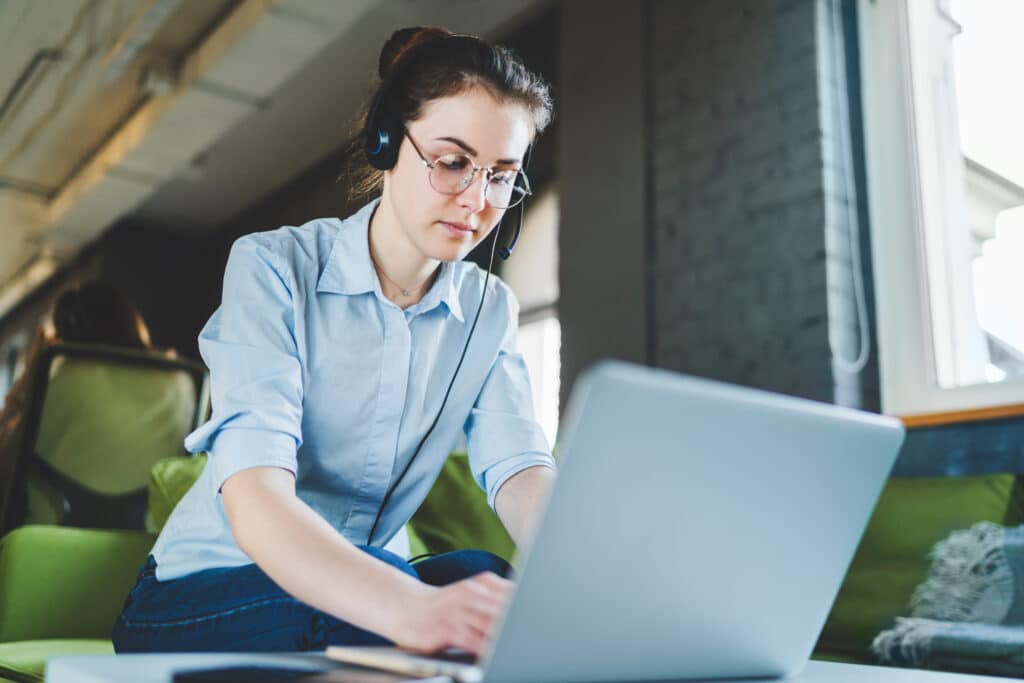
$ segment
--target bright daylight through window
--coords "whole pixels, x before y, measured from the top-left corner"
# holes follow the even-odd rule
[[[951,140],[959,140],[960,155],[950,157],[962,161],[962,172],[946,176],[961,181],[949,188],[962,197],[960,201],[946,199],[946,206],[954,210],[954,227],[966,232],[966,239],[946,241],[946,252],[940,255],[928,244],[933,324],[939,386],[968,385],[1024,376],[1024,316],[1019,299],[1024,289],[1024,174],[1024,90],[1016,86],[1020,79],[1019,66],[1024,63],[1024,44],[1018,35],[1024,23],[1024,3],[1019,0],[952,0],[948,12],[961,30],[951,40],[957,132]],[[936,281],[932,259],[945,258],[945,281]]]

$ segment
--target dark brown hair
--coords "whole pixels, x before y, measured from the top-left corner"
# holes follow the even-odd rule
[[[474,87],[483,87],[500,102],[522,105],[531,115],[535,138],[547,127],[553,115],[553,102],[547,82],[540,76],[528,70],[518,56],[508,49],[471,36],[458,35],[440,27],[411,27],[395,31],[384,45],[378,61],[377,82],[373,99],[379,98],[382,85],[388,87],[379,105],[406,123],[417,120],[429,101],[462,93]],[[377,193],[382,183],[383,173],[369,166],[363,155],[363,137],[358,137],[348,152],[353,194],[358,197]],[[365,124],[366,113],[365,108],[360,120],[360,129]]]
[[[103,283],[94,281],[75,286],[61,294],[55,303],[52,318],[57,337],[62,341],[125,347],[145,350],[151,348],[149,333],[139,312],[117,289]]]

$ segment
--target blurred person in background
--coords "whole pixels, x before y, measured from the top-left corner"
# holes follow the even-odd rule
[[[72,287],[58,296],[48,320],[39,327],[27,351],[22,372],[6,395],[0,415],[0,491],[8,491],[8,480],[18,454],[27,411],[31,385],[40,353],[45,346],[63,342],[68,343],[93,344],[149,351],[153,349],[148,329],[138,309],[117,289],[98,281],[91,281]]]

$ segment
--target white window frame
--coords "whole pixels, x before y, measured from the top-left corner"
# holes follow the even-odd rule
[[[910,60],[914,50],[926,38],[920,21],[915,25],[916,12],[946,10],[942,0],[858,0],[866,165],[876,298],[882,412],[898,415],[937,413],[1024,403],[1024,378],[1012,378],[998,382],[945,387],[971,374],[956,365],[958,340],[943,312],[933,316],[931,309],[953,311],[953,315],[972,315],[973,292],[938,292],[929,283],[943,283],[943,269],[949,267],[948,254],[959,246],[934,237],[965,235],[967,230],[937,229],[935,221],[949,220],[962,196],[944,189],[963,182],[963,172],[946,155],[955,154],[957,163],[962,163],[959,141],[954,129],[952,144],[948,144],[950,118],[944,116],[929,66]],[[934,327],[946,325],[945,333],[936,340]],[[953,297],[944,307],[936,304],[942,296]],[[927,247],[924,239],[926,220],[931,230]],[[925,197],[941,198],[930,203]]]

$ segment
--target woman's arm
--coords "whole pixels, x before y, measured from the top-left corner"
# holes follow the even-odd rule
[[[547,494],[555,479],[555,470],[546,466],[535,466],[524,469],[511,477],[499,488],[495,498],[495,509],[501,521],[518,547],[525,547],[532,541]]]
[[[495,296],[504,300],[496,304],[505,327],[497,353],[464,425],[471,469],[481,488],[486,492],[488,505],[492,507],[516,544],[521,547],[529,545],[549,488],[555,477],[555,463],[546,436],[535,418],[529,375],[523,355],[517,350],[519,307],[514,295],[504,283],[499,283]]]
[[[222,487],[225,511],[238,545],[274,582],[297,599],[349,623],[384,636],[400,646],[419,652],[435,652],[452,646],[480,653],[508,594],[511,583],[493,574],[483,574],[440,588],[429,586],[401,571],[370,556],[352,544],[295,495],[294,474],[276,467],[255,467],[233,474]]]

